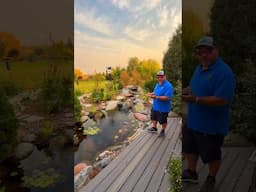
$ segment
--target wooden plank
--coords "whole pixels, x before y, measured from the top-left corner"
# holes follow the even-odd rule
[[[105,168],[93,179],[84,187],[79,191],[83,192],[92,192],[103,180],[107,178],[110,173],[122,163],[129,153],[133,150],[135,146],[137,147],[141,146],[146,136],[148,137],[148,134],[142,132],[137,139],[136,139],[129,145],[127,147],[122,153],[118,155],[116,159],[115,159]]]
[[[106,192],[116,192],[121,188],[123,184],[126,180],[129,175],[133,172],[136,167],[140,162],[149,149],[152,147],[157,139],[157,135],[152,135],[154,136],[150,138],[152,139],[145,145],[143,147],[140,151],[136,153],[134,157],[126,164],[125,163],[123,167],[119,166],[119,168],[115,175],[111,175],[111,178],[115,178],[114,182],[110,183],[111,184],[109,187],[103,186],[99,187],[102,189],[106,189],[107,188]]]
[[[243,169],[243,171],[241,175],[240,176],[239,180],[236,184],[235,189],[234,187],[234,192],[242,192],[240,191],[248,192],[251,184],[252,184],[252,179],[254,178],[252,178],[256,167],[255,163],[251,162],[252,161],[248,161],[247,160],[246,165]]]
[[[182,191],[185,192],[197,191],[200,187],[204,181],[208,173],[208,166],[204,164],[203,163],[199,157],[198,163],[197,170],[199,177],[199,184],[194,184],[186,182],[183,182],[182,185]],[[223,151],[222,149],[222,161],[224,162],[227,157],[227,152],[229,151],[224,149]],[[184,163],[185,165],[186,163],[184,160],[183,168],[184,169],[188,168],[187,167],[186,164],[184,167]]]
[[[234,150],[234,152],[238,153],[237,159],[236,159],[231,162],[229,162],[233,164],[233,165],[225,180],[222,185],[221,190],[224,191],[233,191],[235,184],[239,179],[240,173],[241,175],[242,169],[246,166],[245,164],[249,157],[249,150],[247,149],[240,149],[238,150]]]
[[[163,179],[161,184],[157,192],[168,192],[170,187],[171,187],[169,181],[170,175],[166,172]],[[151,192],[154,192],[150,190],[148,190]]]
[[[227,156],[223,162],[222,163],[219,171],[216,178],[216,187],[217,189],[221,189],[221,186],[227,176],[233,165],[233,161],[238,157],[238,153],[235,153],[233,150],[233,148],[227,148],[224,150],[227,150]]]
[[[169,139],[171,140],[170,141],[158,165],[155,170],[151,171],[148,173],[146,173],[142,181],[147,181],[148,183],[147,187],[145,191],[149,191],[151,192],[158,191],[159,188],[161,184],[163,177],[165,173],[168,162],[171,155],[173,151],[173,145],[176,141],[178,139],[179,131],[180,126],[181,128],[181,124],[179,121],[176,127],[173,127],[174,130],[175,128],[175,133],[173,137]],[[139,186],[139,182],[138,185],[136,186]],[[177,118],[176,121],[178,120]],[[153,175],[152,173],[153,171]]]
[[[152,159],[156,151],[159,147],[161,145],[163,145],[163,142],[169,142],[166,140],[158,139],[154,145],[153,148],[148,151],[145,157],[140,163],[139,165],[132,173],[127,179],[126,181],[119,191],[122,192],[128,192],[132,191],[132,190],[143,173],[146,168],[150,168],[148,165]],[[174,124],[176,123],[173,119],[168,126],[167,131],[168,136],[169,134],[173,135],[174,133],[171,128],[176,125]]]
[[[229,163],[233,165],[221,186],[220,187],[220,191],[231,192],[233,191],[236,185],[236,184],[239,180],[243,170],[246,166],[246,164],[248,161],[251,149],[245,148],[243,149],[235,149],[234,148],[233,153],[238,153],[237,158],[230,162]]]
[[[128,154],[126,159],[117,167],[111,173],[101,184],[97,186],[95,190],[98,191],[106,191],[109,186],[117,179],[119,175],[134,159],[137,155],[141,153],[142,149],[144,152],[145,150],[146,149],[151,146],[152,143],[154,142],[155,138],[153,134],[150,134],[146,133],[148,134],[144,137],[143,141],[140,146],[135,146],[133,150]]]

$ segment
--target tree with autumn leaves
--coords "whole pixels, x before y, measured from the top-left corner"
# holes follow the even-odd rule
[[[74,72],[74,79],[76,82],[78,86],[80,80],[84,80],[88,79],[88,75],[84,74],[80,69],[75,69]]]
[[[120,77],[120,81],[122,85],[122,86],[126,86],[130,84],[137,85],[144,87],[149,82],[154,81],[153,83],[155,84],[155,74],[161,69],[160,65],[157,61],[150,59],[146,60],[142,60],[140,61],[137,57],[133,57],[129,59],[129,60],[127,68],[121,71]]]

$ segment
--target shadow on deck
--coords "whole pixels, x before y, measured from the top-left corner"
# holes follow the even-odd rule
[[[144,131],[114,160],[83,188],[78,191],[83,192],[167,192],[169,187],[169,176],[166,169],[170,157],[177,154],[181,154],[181,139],[180,141],[179,136],[181,125],[181,118],[170,118],[169,120],[165,138],[158,138],[156,134],[151,134]]]
[[[255,164],[253,154],[255,148],[251,147],[223,147],[222,152],[222,164],[218,174],[216,178],[216,192],[251,192],[256,190],[256,189],[252,189],[253,179],[256,180],[253,176],[255,169]],[[193,184],[183,183],[183,192],[194,192],[198,191],[200,187],[203,183],[208,173],[208,167],[200,161],[197,169],[199,174],[199,184]],[[185,165],[182,167],[186,167]]]

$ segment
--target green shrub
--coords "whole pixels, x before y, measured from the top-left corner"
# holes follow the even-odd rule
[[[180,115],[181,115],[181,107],[182,99],[181,101],[182,86],[181,81],[178,80],[177,83],[174,84],[175,87],[174,88],[175,92],[174,90],[174,95],[172,99],[172,111]]]
[[[73,87],[73,83],[72,79],[68,77],[64,77],[61,73],[61,65],[59,64],[54,64],[52,65],[51,65],[48,71],[45,75],[42,86],[42,99],[43,99],[46,112],[49,113],[59,112],[65,107],[74,105],[73,104],[73,93],[74,95]]]
[[[153,80],[147,81],[145,82],[143,87],[144,87],[145,90],[147,90],[147,92],[153,92],[155,86],[157,82],[155,79],[151,79]]]
[[[1,82],[0,86],[3,90],[7,96],[12,96],[17,95],[19,91],[20,91],[14,83],[9,81],[4,81],[6,82]]]
[[[182,162],[181,158],[172,158],[174,159],[170,159],[168,166],[168,171],[170,175],[170,183],[171,185],[170,192],[180,192],[182,188],[181,173],[182,175]]]
[[[9,156],[13,151],[17,144],[17,131],[19,124],[12,107],[10,103],[9,102],[8,98],[5,93],[1,88],[0,91],[0,117],[0,160],[1,160]]]
[[[74,109],[75,121],[79,121],[81,116],[80,114],[81,114],[82,107],[78,98],[79,94],[80,94],[79,91],[76,90],[74,94]]]
[[[236,86],[236,91],[232,107],[232,121],[231,128],[235,131],[244,136],[256,144],[256,131],[255,127],[256,119],[255,113],[256,103],[256,77],[255,73],[251,72],[248,72],[240,76],[238,76]]]

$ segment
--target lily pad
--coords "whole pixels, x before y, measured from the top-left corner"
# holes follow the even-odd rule
[[[5,192],[5,187],[3,186],[4,187],[0,187],[0,192]]]
[[[9,175],[12,177],[17,176],[19,174],[17,172],[13,172]]]
[[[43,171],[39,170],[35,170],[31,176],[25,176],[21,179],[25,182],[22,184],[26,187],[32,187],[45,188],[49,186],[51,186],[58,182],[62,179],[62,176],[58,173],[57,173],[55,169],[50,168],[48,169]]]
[[[96,127],[89,127],[85,129],[84,128],[83,134],[86,135],[95,135],[99,133],[100,132],[100,128]]]

